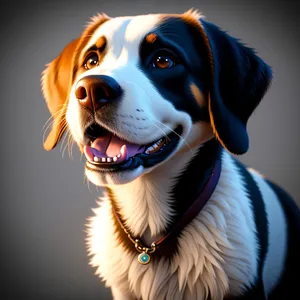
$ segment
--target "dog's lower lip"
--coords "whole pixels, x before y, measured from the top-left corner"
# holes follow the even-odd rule
[[[124,171],[130,169],[134,169],[141,165],[145,167],[150,167],[166,159],[173,151],[176,147],[179,141],[180,136],[183,130],[182,126],[180,125],[168,135],[161,138],[155,142],[153,142],[145,146],[140,146],[144,148],[144,151],[133,156],[127,157],[127,159],[121,159],[121,162],[118,161],[111,158],[105,161],[103,158],[99,161],[95,161],[87,160],[86,165],[87,170],[97,172],[111,172]]]

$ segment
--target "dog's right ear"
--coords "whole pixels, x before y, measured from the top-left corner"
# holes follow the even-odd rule
[[[204,20],[200,19],[204,34],[203,38],[207,47],[212,73],[209,102],[209,107],[210,119],[216,136],[222,145],[230,152],[236,154],[243,154],[248,150],[249,144],[249,139],[246,126],[249,118],[265,94],[272,80],[272,70],[262,59],[257,56],[254,50],[244,45],[238,40],[232,37],[215,25]]]
[[[65,119],[68,101],[68,96],[72,81],[73,57],[80,38],[74,40],[65,47],[61,54],[50,63],[48,64],[46,69],[42,75],[42,91],[48,107],[53,119],[52,122],[52,127],[44,143],[44,149],[48,151],[53,149],[62,137],[64,132],[66,129],[66,119]]]
[[[81,37],[74,40],[68,44],[60,55],[47,65],[47,69],[42,73],[42,91],[48,107],[53,119],[52,122],[52,127],[47,137],[46,141],[44,141],[44,149],[48,151],[53,149],[57,144],[63,135],[67,128],[66,118],[66,112],[68,104],[69,93],[72,85],[73,75],[73,70],[75,58],[78,51],[87,41],[98,27],[111,18],[102,12],[92,17]]]

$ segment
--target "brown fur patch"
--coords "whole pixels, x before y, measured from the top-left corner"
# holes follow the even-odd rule
[[[200,12],[199,12],[196,10],[191,9],[182,14],[182,18],[187,22],[191,24],[193,24],[197,23],[197,20],[199,23],[199,19],[204,17],[203,16]]]
[[[103,36],[101,36],[96,42],[95,44],[96,46],[99,50],[99,51],[103,51],[106,46],[106,42],[107,42],[105,37]]]
[[[48,107],[53,119],[53,125],[44,144],[44,148],[49,151],[54,148],[61,138],[67,127],[65,118],[68,102],[68,95],[78,69],[78,63],[81,51],[98,27],[106,21],[110,19],[106,14],[98,14],[97,16],[93,17],[81,36],[67,45],[60,55],[47,65],[47,69],[43,72],[42,79],[42,91]]]
[[[74,53],[80,39],[78,38],[67,45],[60,55],[51,62],[44,71],[42,75],[42,91],[48,107],[53,119],[52,127],[44,144],[44,148],[48,151],[54,148],[64,133],[67,127],[65,116],[67,105],[68,94],[71,86],[72,69]],[[48,126],[46,130],[47,132]]]
[[[76,50],[76,54],[74,59],[73,76],[72,80],[74,80],[77,74],[79,68],[78,65],[80,60],[80,56],[84,47],[85,47],[92,36],[99,27],[100,26],[111,18],[107,16],[108,15],[102,13],[95,16],[91,18],[91,22],[89,23],[88,24],[80,39],[80,41]]]
[[[157,37],[158,36],[154,33],[151,33],[147,35],[146,40],[148,43],[154,43],[156,41]]]
[[[196,85],[197,84],[191,83],[190,86],[191,91],[196,101],[199,105],[201,107],[205,107],[206,105],[205,98],[201,91],[200,90]]]

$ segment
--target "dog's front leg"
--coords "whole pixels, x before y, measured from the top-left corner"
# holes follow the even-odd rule
[[[114,300],[137,300],[137,298],[132,295],[133,294],[127,291],[126,292],[122,291],[115,287],[113,287],[111,288],[112,292],[112,295]]]

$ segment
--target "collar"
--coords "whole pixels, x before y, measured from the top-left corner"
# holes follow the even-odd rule
[[[133,237],[130,232],[125,226],[119,214],[112,204],[112,210],[117,222],[126,234],[128,239],[135,245],[135,248],[139,254],[138,257],[138,261],[142,264],[148,264],[151,259],[150,254],[154,253],[162,244],[162,243],[166,244],[170,240],[175,237],[197,216],[209,199],[214,191],[216,187],[220,177],[221,169],[221,159],[217,158],[214,165],[212,169],[209,177],[200,194],[196,199],[185,212],[181,217],[173,226],[166,235],[159,240],[153,242],[150,247],[148,247],[142,244],[141,240]]]

